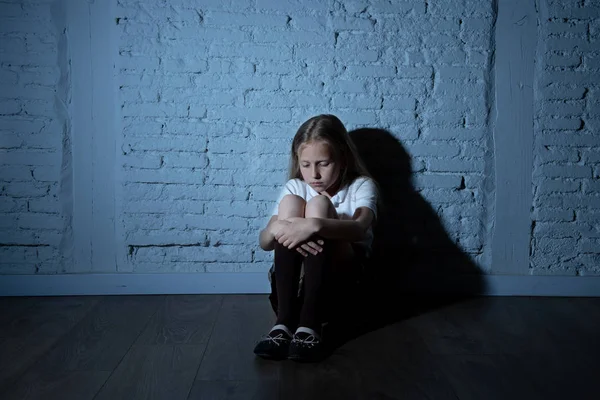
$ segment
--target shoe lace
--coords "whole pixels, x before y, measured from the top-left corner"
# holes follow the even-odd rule
[[[279,346],[284,342],[288,340],[284,335],[285,334],[281,333],[275,336],[266,335],[263,339],[263,340],[268,342],[272,342],[276,345]]]
[[[304,345],[311,348],[320,342],[315,336],[311,334],[303,339],[297,338],[299,337],[294,337],[292,341],[293,342],[297,344]]]

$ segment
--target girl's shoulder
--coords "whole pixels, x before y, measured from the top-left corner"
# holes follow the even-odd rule
[[[304,196],[307,190],[307,185],[303,180],[296,178],[288,180],[284,185],[283,188],[284,193],[291,194],[299,195],[300,196]]]
[[[375,181],[371,178],[367,176],[360,176],[356,178],[351,183],[349,186],[354,188],[365,187],[374,187],[375,185]]]
[[[294,179],[289,179],[285,184],[284,186],[287,188],[294,188],[298,189],[302,188],[306,186],[306,183],[302,180],[298,178],[292,178]]]

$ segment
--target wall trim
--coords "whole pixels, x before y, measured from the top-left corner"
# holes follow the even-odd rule
[[[8,275],[0,276],[0,296],[53,296],[76,295],[140,295],[163,294],[224,294],[247,293],[264,294],[270,292],[266,273],[191,273],[189,274],[74,274],[52,275]],[[480,294],[487,296],[558,296],[581,297],[600,297],[600,277],[541,276],[484,275],[485,287]],[[434,294],[443,292],[439,288],[457,287],[456,292],[460,292],[462,288],[470,287],[470,283],[474,281],[473,277],[465,276],[451,277],[452,285],[448,284],[448,277],[443,278],[444,285],[432,283],[432,277],[423,279],[422,284],[410,285],[415,291]]]

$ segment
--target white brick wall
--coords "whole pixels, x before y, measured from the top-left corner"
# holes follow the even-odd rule
[[[124,228],[130,248],[128,261],[135,271],[157,270],[166,260],[181,266],[175,270],[212,271],[263,270],[269,266],[270,256],[257,249],[257,230],[264,222],[280,185],[284,180],[291,137],[302,122],[316,113],[329,112],[339,115],[350,129],[362,126],[382,127],[395,133],[424,168],[416,175],[420,192],[438,209],[463,204],[458,213],[447,215],[470,223],[452,224],[451,236],[473,255],[481,254],[486,233],[480,223],[484,205],[481,187],[483,179],[483,158],[488,152],[487,146],[474,146],[487,129],[487,105],[485,97],[469,95],[485,90],[489,75],[489,46],[492,22],[491,2],[451,1],[443,9],[424,1],[399,2],[269,1],[192,2],[142,2],[119,0],[120,100],[123,118]]]
[[[39,273],[107,271],[162,272],[265,271],[273,256],[257,248],[257,230],[263,227],[286,173],[290,140],[299,125],[310,116],[324,112],[337,114],[349,128],[372,127],[390,130],[412,156],[415,188],[437,211],[452,240],[489,272],[494,194],[494,121],[489,110],[494,108],[494,86],[492,58],[497,5],[503,2],[472,0],[412,1],[264,0],[112,0],[116,36],[104,49],[113,49],[113,58],[96,58],[105,74],[114,66],[115,86],[86,99],[93,108],[110,92],[116,109],[116,167],[98,155],[70,153],[72,137],[84,146],[102,143],[103,133],[77,119],[81,131],[70,133],[73,108],[70,98],[86,91],[82,76],[99,77],[96,70],[72,76],[69,65],[78,68],[90,62],[68,52],[76,39],[72,32],[90,32],[91,36],[111,29],[89,28],[105,15],[92,15],[100,5],[89,6],[89,20],[71,30],[74,19],[65,18],[72,2],[32,1],[0,2],[0,273]],[[536,112],[530,273],[595,274],[600,250],[598,182],[600,175],[598,56],[599,8],[593,1],[540,1],[539,55],[535,73]],[[85,178],[71,163],[73,157],[81,164],[87,156],[98,178],[98,168],[115,168],[114,233],[103,246],[116,245],[116,266],[71,265],[73,205],[95,200],[95,205],[78,209],[76,229],[89,229],[85,213],[94,212],[96,223],[112,213],[109,196],[95,197],[104,189],[94,182],[85,187]],[[74,184],[87,190],[85,197],[73,189],[72,172],[80,178]],[[96,240],[110,230],[110,223],[89,238]],[[112,39],[96,37],[89,43]],[[77,50],[90,45],[80,41]]]
[[[57,57],[60,37],[51,12],[52,2],[34,1],[0,2],[0,272],[5,273],[34,274],[60,272],[64,265],[64,254],[60,246],[66,232],[68,219],[63,209],[60,196],[63,135],[66,125],[65,101],[59,83],[62,71],[58,68]]]
[[[600,275],[600,187],[597,182],[600,177],[600,128],[598,124],[598,94],[600,90],[600,66],[598,62],[600,43],[598,28],[600,21],[600,6],[597,2],[553,1],[549,0],[541,10],[539,37],[539,66],[537,71],[534,170],[534,199],[532,218],[532,254],[530,268],[534,274]]]

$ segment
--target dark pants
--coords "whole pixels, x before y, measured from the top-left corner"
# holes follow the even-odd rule
[[[364,252],[361,246],[353,246],[355,253],[352,265],[333,265],[333,257],[334,241],[325,240],[321,254],[304,257],[295,250],[290,250],[279,244],[275,243],[275,262],[269,272],[271,287],[270,301],[277,318],[277,323],[286,325],[292,332],[298,326],[306,326],[320,333],[322,323],[330,322],[345,313],[352,302],[351,297],[356,293],[356,289],[360,283],[361,272],[365,263]],[[304,270],[304,275],[301,279],[302,266]]]

